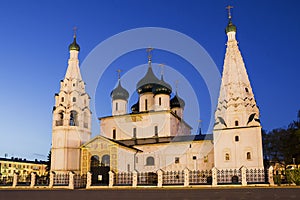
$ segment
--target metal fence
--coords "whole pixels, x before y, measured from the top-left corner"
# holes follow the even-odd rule
[[[75,174],[74,177],[74,187],[77,188],[84,188],[86,187],[87,179],[87,175],[85,174],[81,175],[79,174]]]
[[[69,185],[69,174],[55,174],[54,176],[54,180],[53,185],[56,186],[65,186]]]
[[[212,170],[195,170],[193,171],[189,171],[189,182],[191,185],[202,184],[212,184]]]
[[[136,175],[138,175],[138,179],[137,184],[140,185],[157,185],[157,174],[153,172],[140,172]]]
[[[118,172],[120,173],[115,173],[114,176],[114,185],[132,185],[133,179],[133,173],[131,172]]]
[[[163,172],[162,177],[163,182],[161,183],[164,185],[183,185],[184,183],[184,171],[166,171],[168,172]]]
[[[48,186],[49,184],[49,176],[42,176],[36,175],[35,186]]]
[[[13,182],[13,176],[0,176],[0,186],[12,186]]]
[[[220,184],[241,184],[242,178],[241,173],[241,169],[227,169],[223,170],[217,170],[217,183]]]
[[[31,177],[30,173],[29,175],[25,175],[21,174],[23,175],[18,175],[17,178],[17,185],[20,186],[29,186],[31,182]]]
[[[247,183],[264,183],[269,181],[267,179],[268,175],[268,170],[260,169],[246,169],[246,179]]]

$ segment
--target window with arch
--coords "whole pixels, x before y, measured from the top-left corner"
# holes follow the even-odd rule
[[[229,153],[226,153],[225,156],[225,160],[228,161],[230,160],[230,156]]]
[[[136,133],[137,135],[137,131],[135,126],[133,129],[133,138],[136,138],[137,137]]]
[[[239,136],[235,136],[235,141],[238,142],[239,140]]]
[[[113,139],[116,139],[116,129],[114,128],[112,132]]]
[[[161,97],[159,97],[159,106],[161,106],[162,102]]]
[[[106,155],[103,155],[101,161],[101,166],[106,166],[104,167],[110,166],[110,157],[107,153]]]
[[[239,126],[239,123],[237,119],[235,122],[235,126]]]
[[[72,100],[74,102],[76,102],[76,97],[73,97]]]
[[[149,110],[148,109],[148,101],[149,100],[145,99],[145,111]]]
[[[251,158],[251,152],[247,152],[246,155],[247,160],[250,160]]]
[[[87,112],[84,112],[84,128],[88,128],[88,116]]]
[[[77,126],[78,125],[77,122],[78,113],[74,110],[73,109],[70,113],[70,121],[69,125],[72,126]]]
[[[64,97],[61,97],[61,102],[64,102]]]
[[[116,111],[118,111],[118,102],[116,102]]]
[[[249,92],[249,91],[247,87],[246,86],[245,90],[248,94]]]
[[[90,163],[91,168],[98,167],[100,164],[99,157],[97,155],[93,155],[91,158]]]
[[[146,161],[146,165],[149,166],[153,166],[155,164],[154,157],[150,156],[148,157],[147,157]]]
[[[56,122],[56,126],[63,126],[64,112],[62,111],[61,110],[58,114],[58,120]]]

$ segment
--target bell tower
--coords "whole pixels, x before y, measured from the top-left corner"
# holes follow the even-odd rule
[[[69,171],[80,172],[80,146],[90,139],[91,131],[91,124],[90,97],[85,91],[85,84],[83,81],[80,73],[78,56],[80,48],[76,41],[76,34],[74,34],[73,42],[69,46],[70,57],[68,61],[68,66],[65,77],[60,83],[60,90],[58,94],[55,94],[55,105],[53,109],[52,137],[51,160],[51,171],[58,173],[64,173]]]
[[[228,38],[226,52],[224,62],[220,91],[217,108],[215,113],[214,140],[215,167],[219,169],[226,168],[234,169],[244,166],[248,168],[263,168],[262,142],[261,133],[261,127],[259,117],[259,110],[255,100],[251,85],[248,76],[243,59],[238,46],[238,43],[235,37],[237,28],[232,22],[230,10],[232,7],[228,5],[229,21],[225,30]]]

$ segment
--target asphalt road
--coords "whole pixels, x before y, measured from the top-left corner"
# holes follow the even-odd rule
[[[0,189],[0,200],[5,200],[9,199],[16,200],[33,200],[37,199],[42,200],[73,200],[77,199],[98,200],[124,199],[161,200],[189,200],[193,199],[214,200],[240,199],[245,200],[267,199],[278,200],[276,199],[284,200],[295,199],[300,200],[300,187],[294,187],[256,188],[251,188],[201,188],[179,189],[108,189],[86,190],[22,190],[18,189],[12,190],[6,190]]]

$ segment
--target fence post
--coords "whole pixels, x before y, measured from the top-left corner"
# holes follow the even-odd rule
[[[15,173],[13,175],[13,182],[12,187],[16,187],[18,180],[18,175],[19,174]]]
[[[138,174],[137,171],[134,170],[132,174],[133,177],[132,178],[133,182],[132,180],[132,187],[137,187],[138,178]]]
[[[89,189],[91,187],[92,183],[92,173],[91,172],[87,172],[87,180],[86,189]]]
[[[247,185],[246,174],[246,168],[244,165],[241,169],[242,177],[242,186],[246,186]]]
[[[184,170],[184,186],[189,186],[189,171],[186,167]]]
[[[74,179],[75,173],[71,171],[69,173],[69,186],[68,184],[69,189],[72,189],[73,191],[74,187]]]
[[[217,168],[213,167],[212,170],[212,186],[217,186]]]
[[[162,187],[163,181],[163,172],[160,168],[157,172],[158,180],[157,187]]]
[[[270,186],[274,186],[275,184],[274,185],[273,172],[273,166],[270,166],[269,169],[268,174],[268,178]]]
[[[35,185],[36,179],[36,173],[32,172],[31,175],[31,181],[30,186],[32,189]]]
[[[50,175],[49,180],[50,178],[49,183],[49,188],[53,188],[54,184],[54,178],[55,172],[51,171],[53,172],[50,172]]]
[[[113,187],[114,183],[114,173],[111,171],[109,171],[109,187]]]

